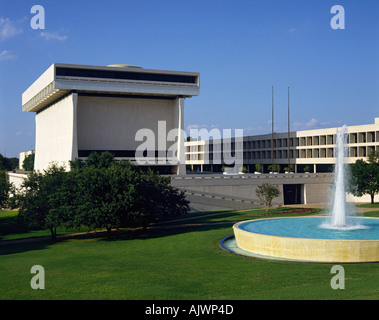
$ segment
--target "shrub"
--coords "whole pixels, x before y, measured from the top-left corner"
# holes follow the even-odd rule
[[[256,190],[256,195],[257,195],[259,199],[261,204],[265,207],[266,211],[267,213],[270,206],[271,207],[272,200],[280,195],[280,191],[278,186],[272,185],[267,183],[263,183],[263,184],[258,186]]]

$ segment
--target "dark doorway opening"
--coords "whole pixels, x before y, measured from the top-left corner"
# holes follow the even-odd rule
[[[301,184],[284,184],[283,187],[284,204],[286,205],[295,204],[301,204],[301,193],[302,187],[301,189]]]

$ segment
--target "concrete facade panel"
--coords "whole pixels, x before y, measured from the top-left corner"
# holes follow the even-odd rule
[[[169,130],[174,129],[174,114],[175,100],[163,100],[103,97],[79,96],[78,119],[78,150],[134,150],[143,142],[134,140],[137,131],[143,128],[151,129],[154,132],[156,140],[156,147],[158,142],[158,120],[166,121],[166,135]]]
[[[71,94],[58,101],[49,107],[36,114],[36,141],[35,170],[42,170],[47,168],[52,162],[56,162],[61,165],[65,165],[68,169],[68,160],[73,160],[77,157],[76,140],[76,118],[77,94]]]

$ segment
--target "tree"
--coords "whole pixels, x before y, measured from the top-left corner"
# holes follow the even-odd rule
[[[13,158],[9,158],[2,156],[0,153],[0,170],[3,169],[8,170],[6,171],[11,171],[17,168],[18,166],[18,158],[12,157]]]
[[[269,207],[271,207],[272,200],[280,195],[280,191],[278,187],[279,186],[272,185],[267,183],[263,183],[262,185],[257,186],[256,191],[256,195],[257,195],[259,199],[261,204],[264,205],[265,209],[267,214]]]
[[[243,166],[239,168],[239,172],[246,173],[248,172],[247,168],[244,166]]]
[[[273,164],[275,165],[270,165],[268,166],[268,170],[271,172],[279,172],[280,170],[280,165],[278,164]]]
[[[158,174],[150,170],[146,172],[140,172],[139,178],[136,187],[136,197],[134,198],[133,215],[133,220],[145,230],[148,224],[159,221],[163,218],[172,217],[188,213],[189,209],[189,201],[186,200],[184,192],[178,190],[170,185],[170,178],[161,176]]]
[[[4,156],[3,158],[2,154],[0,154],[0,170],[4,170],[5,169],[4,162]]]
[[[17,200],[19,208],[19,213],[18,217],[21,222],[25,223],[30,227],[34,229],[50,229],[52,240],[56,240],[56,233],[57,227],[69,225],[71,224],[73,210],[71,204],[72,200],[75,196],[71,190],[72,181],[69,180],[69,176],[63,167],[53,164],[43,172],[30,172],[28,176],[23,182],[22,187],[17,196]]]
[[[12,186],[12,185],[9,181],[9,179],[7,171],[5,170],[0,169],[0,208],[6,204],[7,204],[9,198],[9,194],[11,190]]]
[[[350,170],[350,177],[348,182],[349,192],[355,196],[360,197],[365,194],[369,194],[371,199],[371,203],[374,203],[374,197],[379,191],[379,152],[373,151],[367,158],[367,162],[362,159],[358,159],[355,163],[351,165]]]
[[[114,158],[113,154],[108,151],[106,151],[101,153],[95,152],[91,152],[86,160],[83,160],[77,157],[74,161],[70,161],[70,168],[73,169],[80,169],[84,167],[89,167],[104,168],[108,167],[113,164],[114,160]]]
[[[129,162],[115,162],[107,167],[96,166],[91,163],[86,164],[78,170],[73,170],[72,174],[76,176],[75,194],[77,195],[75,202],[76,213],[74,224],[78,226],[82,224],[86,225],[91,229],[97,229],[106,228],[109,240],[111,237],[111,229],[127,226],[128,221],[135,195],[135,181],[136,179],[134,170]]]
[[[106,151],[101,153],[93,152],[90,154],[86,161],[86,166],[93,166],[97,168],[107,168],[111,166],[115,162],[113,154],[108,151]]]
[[[43,172],[31,171],[23,184],[18,196],[19,210],[19,217],[21,221],[36,229],[50,229],[53,241],[55,240],[57,227],[78,227],[85,225],[94,230],[99,229],[106,229],[108,238],[111,238],[111,229],[140,225],[145,229],[148,223],[156,221],[162,217],[177,215],[188,212],[189,208],[183,192],[171,187],[169,177],[163,177],[151,171],[144,172],[127,161],[115,161],[110,153],[94,154],[89,157],[89,161],[74,160],[71,164],[71,170],[67,172],[64,167],[53,165]]]
[[[33,153],[25,157],[24,162],[23,160],[23,165],[22,165],[24,170],[29,171],[33,171],[34,169],[35,154]]]
[[[111,153],[107,152],[100,154],[92,153],[86,161],[76,160],[71,163],[71,173],[76,176],[75,193],[77,197],[75,204],[76,212],[74,225],[84,224],[93,229],[106,228],[108,238],[111,238],[111,230],[123,227],[142,226],[144,230],[149,223],[157,221],[163,217],[178,215],[189,212],[189,206],[184,194],[171,186],[169,177],[163,177],[151,170],[144,171],[127,161],[115,161]]]
[[[294,172],[294,164],[290,164],[289,166],[284,168],[284,171],[287,172]]]

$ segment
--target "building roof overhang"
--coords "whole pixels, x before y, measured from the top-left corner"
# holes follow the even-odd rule
[[[199,95],[200,84],[199,73],[193,72],[161,70],[137,68],[134,66],[120,65],[106,66],[94,66],[54,63],[22,94],[22,107],[24,112],[37,112],[69,92],[77,92],[128,95],[171,97],[190,97]]]

